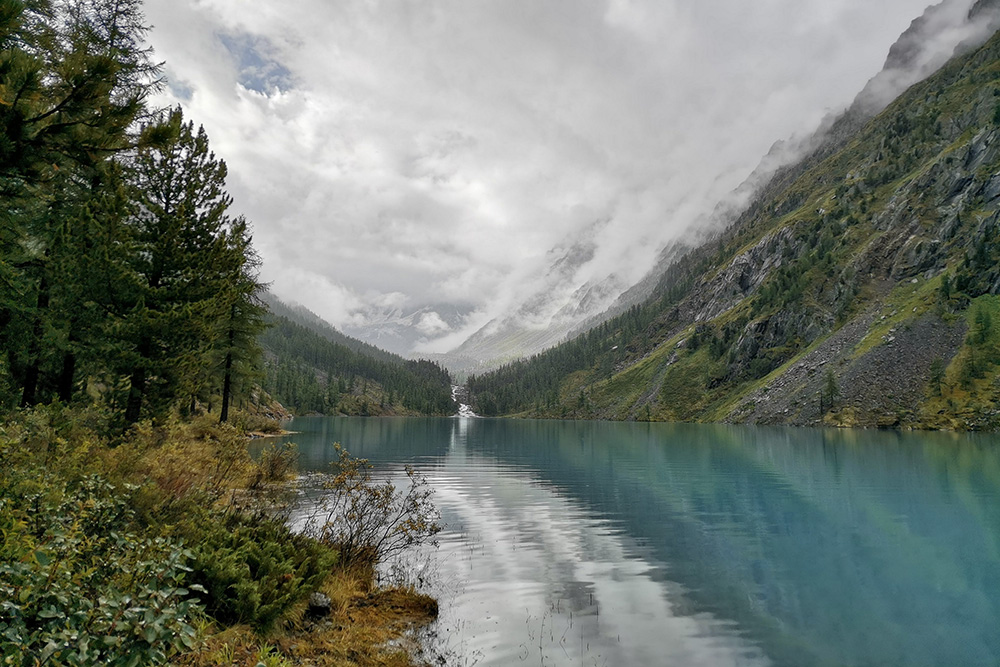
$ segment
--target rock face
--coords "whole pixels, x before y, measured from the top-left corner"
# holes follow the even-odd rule
[[[755,291],[772,271],[781,266],[785,249],[795,245],[791,230],[786,228],[767,235],[751,247],[733,258],[719,273],[704,278],[693,296],[685,305],[682,312],[686,317],[698,322],[711,320],[726,312]]]
[[[870,311],[840,329],[813,351],[801,357],[788,371],[749,395],[725,419],[735,423],[813,425],[829,423],[863,427],[899,427],[914,420],[914,409],[924,399],[934,359],[950,359],[959,350],[967,331],[962,321],[945,322],[935,315],[924,315],[904,326],[890,329],[872,352],[856,357],[854,353],[876,319],[874,311]],[[839,391],[835,397],[822,399],[828,372],[833,374]]]

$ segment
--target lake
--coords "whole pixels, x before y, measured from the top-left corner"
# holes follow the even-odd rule
[[[886,666],[1000,665],[1000,439],[996,436],[670,424],[409,418],[299,418],[291,423],[303,470],[326,470],[337,442],[392,476],[411,463],[429,479],[446,527],[436,553],[414,557],[411,566],[441,602],[442,615],[431,633],[452,664],[469,665]]]

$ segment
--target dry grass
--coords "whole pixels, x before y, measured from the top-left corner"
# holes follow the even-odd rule
[[[413,667],[407,637],[409,631],[433,621],[437,615],[437,604],[434,599],[407,588],[377,589],[373,587],[374,572],[366,568],[336,569],[320,590],[331,598],[331,616],[318,622],[305,619],[306,604],[302,604],[290,614],[283,625],[266,638],[259,637],[243,625],[213,634],[209,628],[201,648],[176,659],[173,663],[179,667],[215,667],[223,665],[238,667],[254,667],[262,662],[267,667],[302,665],[325,667],[348,665],[388,667]]]

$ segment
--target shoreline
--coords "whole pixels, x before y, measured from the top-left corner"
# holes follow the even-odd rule
[[[282,437],[299,433],[298,431],[290,431],[282,429],[280,432],[273,432],[251,431],[244,434],[251,440],[265,439]]]

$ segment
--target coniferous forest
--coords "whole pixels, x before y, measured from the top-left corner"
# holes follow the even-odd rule
[[[416,414],[449,415],[454,413],[449,373],[433,362],[408,360],[384,352],[378,357],[328,339],[319,333],[284,316],[271,316],[271,326],[259,337],[268,357],[263,387],[271,396],[296,413],[343,414],[361,416],[396,414]]]
[[[212,152],[207,134],[177,108],[157,109],[150,98],[163,85],[162,68],[145,42],[147,29],[140,0],[0,0],[0,272],[0,665],[289,665],[277,647],[282,641],[296,645],[296,655],[325,665],[345,654],[371,665],[405,652],[387,647],[403,628],[397,616],[430,618],[437,604],[413,591],[387,591],[393,606],[372,603],[374,563],[345,562],[342,538],[320,526],[312,533],[292,532],[286,521],[297,457],[292,445],[249,456],[248,433],[278,429],[278,423],[242,409],[261,399],[261,382],[302,400],[302,410],[315,409],[301,380],[281,385],[287,364],[322,364],[324,387],[372,383],[358,405],[406,405],[411,411],[444,412],[449,377],[436,366],[417,362],[392,363],[283,334],[285,326],[261,339],[270,322],[248,220],[233,213],[225,162]],[[398,497],[360,474],[368,468],[344,455],[350,494],[382,498],[375,507],[430,534],[437,529],[426,503],[397,510]],[[338,616],[325,634],[303,623],[307,598],[320,592]],[[367,608],[362,632],[342,632],[361,603]],[[266,379],[262,340],[271,344],[270,368],[280,371]],[[412,527],[382,527],[423,540]]]
[[[0,250],[0,401],[5,408],[82,400],[104,403],[125,424],[163,415],[179,401],[194,402],[220,396],[223,422],[234,392],[244,391],[261,354],[255,338],[263,329],[265,308],[259,298],[258,259],[252,247],[248,221],[230,214],[231,199],[225,190],[226,164],[212,153],[204,130],[185,120],[180,109],[154,110],[146,102],[161,83],[160,68],[145,45],[140,2],[93,2],[70,3],[4,3],[0,15],[3,137],[0,146],[0,186],[5,202]]]

